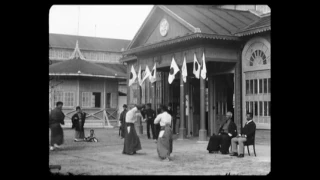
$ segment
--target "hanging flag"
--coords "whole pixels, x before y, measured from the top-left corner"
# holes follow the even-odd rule
[[[151,77],[151,73],[147,65],[146,66],[145,71],[144,75],[145,74],[143,79],[141,80],[143,81],[149,77],[150,75]]]
[[[197,60],[195,52],[194,54],[194,58],[193,69],[193,73],[195,76],[195,77],[199,79],[200,73],[200,65],[198,61]]]
[[[142,78],[141,75],[142,77],[141,72],[141,65],[140,65],[138,73],[138,82],[141,87],[142,85]]]
[[[184,60],[182,68],[182,73],[183,81],[186,83],[187,72],[186,59],[184,55]]]
[[[201,76],[205,81],[206,77],[207,69],[206,70],[206,65],[204,52],[203,51],[202,61],[202,65]]]
[[[129,86],[131,86],[135,81],[137,77],[135,70],[134,69],[132,64],[131,72],[130,73]]]
[[[168,80],[169,84],[171,84],[175,77],[175,75],[179,70],[179,69],[174,59],[174,57],[172,57],[172,62],[170,68],[170,70]]]
[[[156,81],[156,63],[155,63],[153,68],[149,77],[150,82],[152,83]]]

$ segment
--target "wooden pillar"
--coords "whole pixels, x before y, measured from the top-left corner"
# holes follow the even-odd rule
[[[139,134],[143,134],[143,131],[142,120],[140,116],[138,116],[137,119],[137,126],[138,132]],[[138,94],[137,104],[141,105],[142,91],[142,89],[138,82],[137,83],[138,88],[137,89],[139,93]]]
[[[193,114],[194,110],[193,103],[194,105],[193,100],[193,93],[194,93],[193,89],[193,85],[190,84],[190,81],[189,84],[189,118],[188,116],[189,120],[188,123],[189,121],[188,127],[189,127],[188,131],[188,135],[190,135],[190,137],[193,137],[194,134],[193,129]]]
[[[179,139],[185,139],[186,137],[185,119],[185,96],[184,87],[184,83],[182,75],[182,73],[179,74],[181,74],[180,81],[180,122],[179,135]]]
[[[207,130],[205,128],[205,110],[206,112],[205,105],[205,78],[204,80],[201,76],[200,78],[200,123],[199,138],[199,142],[203,141],[207,141]]]
[[[234,121],[237,126],[238,133],[240,130],[242,126],[242,117],[243,115],[241,111],[242,107],[242,101],[241,94],[242,96],[241,87],[242,80],[241,75],[241,66],[240,61],[236,63],[235,68],[235,74],[234,72],[235,80],[235,100],[234,117]]]
[[[217,98],[216,91],[217,93],[216,88],[217,88],[216,83],[216,78],[212,78],[213,80],[213,85],[212,83],[213,91],[213,129],[212,133],[218,134],[216,133],[218,132],[216,127],[217,123],[216,121],[217,117],[216,115],[218,110],[218,106],[216,106]]]
[[[106,109],[106,89],[105,91],[106,87],[106,83],[105,82],[107,80],[104,79],[104,92],[102,93],[104,93],[102,97],[103,97],[103,103],[104,101],[103,106],[105,112]],[[103,124],[104,128],[106,124],[105,121],[105,117],[103,117]],[[120,126],[120,121],[119,124]]]
[[[214,97],[213,81],[213,77],[211,76],[208,77],[208,81],[209,85],[208,83],[209,103],[209,130],[210,134],[209,135],[211,136],[213,134],[215,125],[214,122],[214,99],[213,95]]]

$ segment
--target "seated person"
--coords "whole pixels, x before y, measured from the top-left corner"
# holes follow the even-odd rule
[[[235,124],[232,120],[232,112],[228,111],[226,115],[227,119],[222,124],[219,129],[219,131],[218,135],[213,134],[210,138],[207,148],[207,149],[209,152],[210,153],[218,153],[219,149],[222,154],[227,154],[229,153],[229,149],[231,142],[231,138],[235,137],[237,134],[237,128]]]
[[[95,136],[94,131],[92,128],[90,131],[90,136],[86,137],[85,140],[87,142],[98,142],[97,138]]]
[[[247,121],[245,125],[241,130],[241,132],[238,136],[231,139],[232,153],[230,156],[237,156],[241,158],[244,157],[244,142],[248,142],[249,144],[252,140],[253,142],[254,134],[256,129],[256,125],[252,119],[252,114],[248,112],[246,115],[247,117]],[[237,146],[237,142],[239,146],[239,154],[238,156]]]

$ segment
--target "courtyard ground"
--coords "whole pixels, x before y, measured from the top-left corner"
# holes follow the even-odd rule
[[[249,147],[251,156],[247,155],[247,150],[245,147],[245,157],[241,158],[233,157],[228,155],[216,154],[209,154],[206,148],[208,143],[199,143],[197,137],[181,140],[177,140],[178,136],[174,134],[173,149],[173,153],[171,154],[173,161],[163,162],[159,160],[156,149],[156,143],[152,140],[147,139],[146,133],[139,135],[142,147],[142,150],[138,151],[136,155],[131,156],[122,154],[123,144],[123,139],[120,139],[117,128],[110,128],[106,129],[95,129],[95,134],[99,141],[98,143],[82,142],[73,142],[74,136],[74,129],[64,129],[64,134],[65,140],[61,150],[49,151],[49,165],[61,165],[61,170],[50,170],[53,173],[80,175],[225,175],[230,173],[230,175],[267,175],[270,171],[271,156],[270,155],[270,130],[257,130],[256,135],[256,150],[257,156],[255,157],[253,153],[253,146]],[[89,129],[85,129],[86,137],[89,133]]]

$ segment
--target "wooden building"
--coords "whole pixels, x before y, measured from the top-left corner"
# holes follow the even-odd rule
[[[118,40],[112,39],[77,36],[54,34],[49,34],[50,41],[49,57],[52,63],[49,67],[49,75],[51,79],[49,85],[49,109],[54,108],[57,101],[64,102],[63,111],[66,115],[65,124],[63,127],[71,127],[71,118],[75,111],[76,106],[81,106],[84,111],[88,114],[85,127],[102,127],[116,125],[119,114],[122,109],[122,105],[126,103],[126,66],[118,62],[122,52],[130,42],[129,40]]]
[[[213,133],[217,133],[219,126],[224,119],[227,111],[233,111],[234,121],[239,129],[245,123],[245,111],[253,112],[254,119],[259,129],[270,129],[271,105],[270,95],[271,91],[270,65],[271,61],[270,46],[270,13],[261,15],[248,10],[232,10],[221,7],[197,5],[188,6],[168,5],[156,5],[151,11],[125,52],[123,52],[124,56],[120,61],[127,63],[127,79],[132,65],[138,73],[139,66],[145,71],[146,65],[151,70],[155,63],[157,68],[157,82],[151,83],[147,80],[141,87],[136,83],[129,87],[127,95],[128,104],[141,103],[152,103],[155,110],[159,104],[166,104],[173,103],[174,112],[177,105],[185,108],[180,108],[180,124],[179,135],[182,139],[188,136],[199,136],[199,141],[204,141]],[[207,79],[195,78],[193,71],[194,54],[201,65],[203,53],[205,58],[207,73]],[[171,85],[167,82],[171,63],[173,56],[180,69]],[[186,58],[188,75],[186,84],[181,77],[181,68],[184,57]]]

